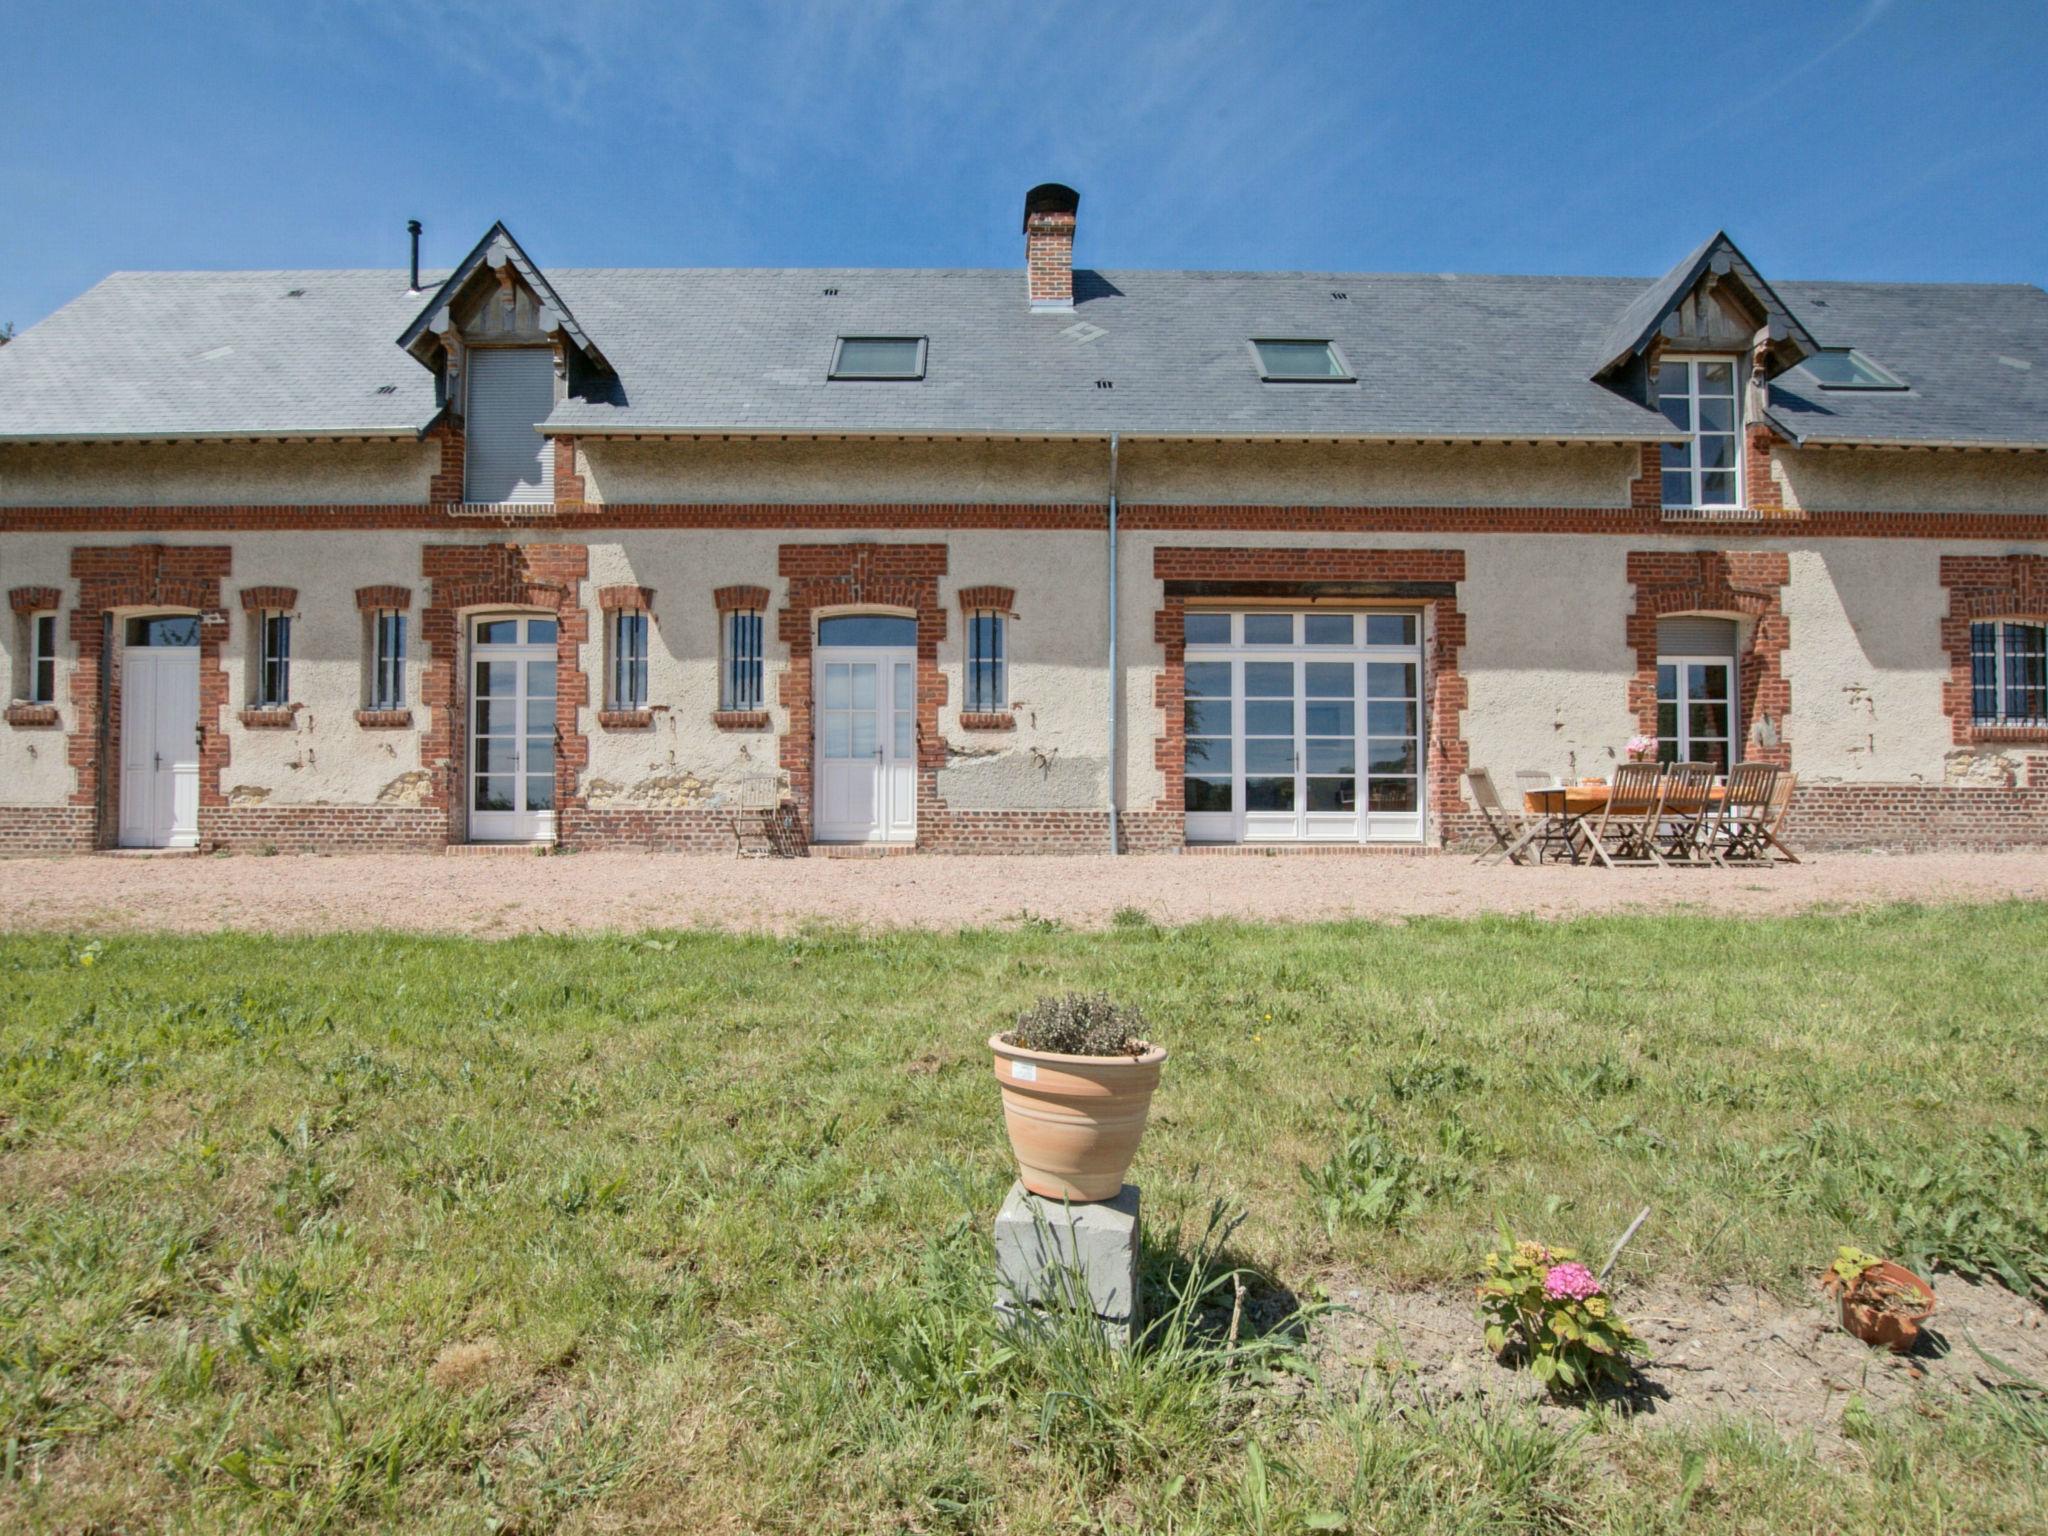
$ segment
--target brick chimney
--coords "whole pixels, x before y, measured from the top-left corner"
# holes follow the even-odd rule
[[[1030,305],[1033,310],[1071,310],[1074,304],[1072,260],[1079,193],[1059,183],[1045,183],[1027,192],[1023,226],[1027,247],[1027,277]]]

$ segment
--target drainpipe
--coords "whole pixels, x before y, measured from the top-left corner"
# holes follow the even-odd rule
[[[1109,487],[1107,517],[1108,705],[1108,735],[1109,749],[1107,783],[1109,839],[1109,851],[1113,856],[1120,851],[1119,807],[1118,803],[1120,679],[1118,669],[1118,435],[1113,432],[1109,440]]]

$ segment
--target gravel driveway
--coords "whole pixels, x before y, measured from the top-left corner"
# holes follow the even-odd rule
[[[1295,919],[1520,913],[1544,916],[1689,907],[1721,913],[1768,914],[1895,901],[1981,901],[2048,896],[2048,849],[1994,854],[1828,855],[1800,865],[1725,871],[1478,867],[1467,856],[928,856],[741,861],[729,857],[619,853],[542,857],[533,854],[185,857],[88,856],[0,860],[0,929],[205,931],[223,927],[280,932],[386,927],[476,934],[697,926],[784,931],[811,921],[957,929],[1039,918],[1100,927],[1120,908],[1137,908],[1163,924],[1216,918]]]

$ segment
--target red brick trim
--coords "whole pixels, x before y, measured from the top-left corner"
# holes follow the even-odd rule
[[[427,500],[432,507],[459,505],[464,501],[466,438],[462,420],[451,411],[444,414],[424,436],[437,444],[439,451],[438,465],[430,477]]]
[[[1939,562],[1939,583],[1949,594],[1948,610],[1941,623],[1941,639],[1949,659],[1949,676],[1942,688],[1943,709],[1951,721],[1953,742],[1959,745],[2048,741],[2048,732],[2025,726],[1980,725],[1975,722],[1970,632],[1972,622],[2006,618],[2048,623],[2048,555],[1943,555]]]
[[[359,611],[368,612],[383,610],[407,611],[411,606],[411,588],[401,585],[387,584],[368,586],[356,589],[355,600]]]
[[[654,712],[651,708],[629,709],[602,708],[598,712],[598,721],[601,727],[607,730],[639,730],[651,728],[654,720]]]
[[[355,712],[356,723],[364,729],[393,729],[410,728],[413,718],[410,709],[360,709]]]
[[[1003,731],[1012,730],[1017,726],[1014,714],[1006,711],[996,712],[962,712],[958,718],[958,725],[963,731]]]
[[[936,718],[948,690],[938,665],[937,648],[946,635],[947,617],[938,595],[939,580],[948,570],[948,550],[945,544],[781,544],[777,569],[788,585],[788,597],[778,616],[778,635],[788,648],[789,663],[779,682],[781,700],[788,712],[788,725],[780,739],[780,761],[789,778],[796,813],[805,841],[811,836],[813,803],[812,668],[817,610],[829,608],[874,608],[906,611],[916,616],[917,820],[920,842],[945,812],[936,780],[947,756]]]
[[[992,611],[1013,615],[1015,607],[1015,591],[1011,588],[994,585],[979,585],[961,588],[957,595],[961,607],[967,611]]]
[[[261,585],[241,588],[240,605],[245,612],[266,611],[291,611],[296,609],[298,597],[297,588],[277,585]]]
[[[435,777],[429,803],[446,816],[449,841],[466,841],[466,689],[464,685],[465,623],[470,612],[504,607],[552,613],[557,620],[556,834],[558,842],[569,842],[580,799],[580,777],[588,761],[588,742],[580,727],[579,710],[589,703],[589,681],[579,667],[580,647],[589,640],[588,613],[579,594],[588,573],[588,548],[580,543],[426,545],[422,551],[422,572],[430,589],[420,620],[425,654],[419,703],[430,712],[420,748],[421,764]]]
[[[1463,551],[1424,549],[1218,548],[1168,546],[1154,550],[1153,575],[1161,581],[1252,582],[1327,581],[1461,583],[1466,572]],[[1465,619],[1454,596],[1416,599],[1428,610],[1421,686],[1428,733],[1425,794],[1429,821],[1439,826],[1462,806],[1460,782],[1470,756],[1461,723],[1468,692],[1459,664],[1466,637]],[[1155,701],[1163,713],[1162,732],[1155,740],[1155,762],[1165,782],[1154,811],[1173,820],[1172,843],[1184,843],[1184,597],[1168,592],[1155,616],[1155,637],[1164,652],[1164,663],[1154,689]]]
[[[1634,589],[1634,606],[1626,621],[1626,637],[1636,656],[1636,669],[1627,686],[1627,700],[1641,734],[1656,735],[1657,619],[1687,612],[1729,614],[1750,620],[1745,649],[1738,655],[1738,739],[1730,746],[1737,758],[1791,766],[1790,686],[1782,665],[1789,638],[1789,622],[1783,608],[1783,590],[1789,581],[1789,559],[1784,553],[1660,550],[1628,552],[1626,574]],[[1778,743],[1768,748],[1751,741],[1753,730],[1765,714],[1777,721]]]
[[[1640,515],[1646,515],[1661,520],[1662,508],[1661,464],[1661,443],[1639,444],[1639,468],[1637,476],[1630,484],[1630,510]]]
[[[63,596],[59,588],[42,586],[23,586],[11,589],[9,593],[10,609],[17,614],[22,614],[60,609]]]
[[[244,728],[253,730],[270,729],[290,729],[294,724],[294,716],[304,705],[294,703],[282,706],[246,707],[239,711],[238,719]]]
[[[1775,434],[1767,424],[1753,421],[1747,428],[1744,439],[1744,480],[1745,498],[1748,508],[1772,520],[1803,520],[1805,514],[1796,508],[1788,508],[1783,499],[1783,488],[1773,472],[1774,459],[1772,450]]]
[[[717,588],[713,594],[715,608],[719,612],[766,610],[771,600],[771,593],[767,587],[754,585],[734,585]]]
[[[227,805],[221,786],[230,751],[222,720],[230,699],[230,678],[221,658],[230,620],[222,601],[222,582],[232,571],[232,551],[229,547],[145,545],[75,547],[70,554],[70,574],[79,586],[78,604],[70,612],[69,628],[77,659],[70,678],[75,727],[68,737],[67,758],[75,777],[71,804],[95,811],[95,844],[112,845],[119,826],[119,773],[102,771],[102,677],[108,678],[104,728],[106,764],[119,764],[121,719],[120,674],[115,662],[123,642],[117,626],[108,637],[102,620],[112,610],[185,609],[200,616],[199,805],[200,836],[203,844],[213,814]]]
[[[584,479],[577,471],[577,439],[573,436],[555,436],[552,440],[554,456],[554,506],[559,511],[581,510],[586,505],[586,488]]]
[[[732,732],[761,732],[769,730],[772,725],[772,716],[766,710],[752,711],[723,710],[713,712],[710,719],[717,730]]]
[[[54,727],[60,724],[60,715],[56,705],[50,704],[11,703],[5,710],[5,721],[10,726],[24,728]]]
[[[624,611],[651,611],[655,594],[652,588],[633,585],[615,585],[601,588],[598,594],[598,607],[605,612]]]

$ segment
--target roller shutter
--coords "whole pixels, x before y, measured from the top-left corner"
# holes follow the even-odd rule
[[[534,429],[551,412],[554,401],[554,368],[549,348],[491,348],[472,350],[468,357],[465,500],[474,503],[544,503],[553,501],[553,445]]]
[[[1678,616],[1658,620],[1658,649],[1660,655],[1732,658],[1737,650],[1737,628],[1735,620],[1698,616]]]

